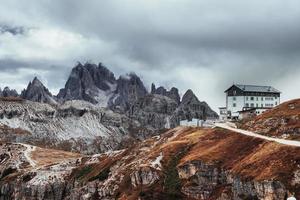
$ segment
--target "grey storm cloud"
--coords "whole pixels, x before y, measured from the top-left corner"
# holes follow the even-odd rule
[[[0,23],[0,34],[9,33],[14,35],[23,34],[24,34],[26,30],[25,31],[24,27],[12,27],[8,25],[1,25]]]
[[[209,0],[155,0],[151,1],[129,0],[115,0],[107,1],[89,0],[85,1],[75,0],[34,0],[23,2],[12,0],[1,3],[0,8],[0,24],[5,24],[6,28],[0,36],[0,68],[2,72],[0,77],[5,76],[13,69],[19,70],[20,76],[28,69],[27,77],[32,69],[41,74],[51,90],[57,92],[58,88],[62,87],[72,66],[78,61],[102,62],[118,75],[132,70],[143,77],[148,86],[152,82],[169,86],[178,86],[182,91],[191,88],[196,92],[200,99],[208,101],[215,108],[224,104],[223,90],[234,82],[272,85],[283,91],[284,100],[300,96],[300,92],[294,88],[300,87],[300,37],[300,2],[296,0],[271,0],[261,1],[257,0],[247,1],[230,0],[226,1]],[[8,35],[4,32],[12,33],[15,27],[34,27],[33,31],[28,31],[25,35],[15,34]],[[1,50],[4,45],[8,50]]]

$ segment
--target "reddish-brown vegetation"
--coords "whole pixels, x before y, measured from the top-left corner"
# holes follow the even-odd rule
[[[35,150],[31,152],[31,157],[37,165],[38,166],[44,166],[51,165],[66,161],[70,159],[73,159],[82,157],[82,155],[80,154],[69,152],[59,150],[51,149],[47,149],[36,147],[36,149]]]
[[[249,121],[242,124],[241,128],[256,132],[262,134],[269,136],[285,138],[294,139],[300,140],[300,99],[296,99],[281,104],[278,106],[260,115]]]

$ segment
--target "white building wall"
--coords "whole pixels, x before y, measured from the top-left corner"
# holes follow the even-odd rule
[[[201,120],[193,118],[191,121],[185,120],[181,120],[180,122],[180,126],[184,126],[197,127],[211,127],[215,126],[216,119],[208,119],[204,121],[205,120]]]
[[[239,113],[237,112],[240,111],[243,109],[244,105],[244,96],[228,96],[227,99],[227,110],[230,111],[231,111],[231,116],[234,117],[238,117]]]
[[[239,116],[238,111],[240,111],[245,107],[262,108],[262,107],[266,109],[260,109],[256,110],[259,112],[256,114],[260,114],[269,108],[271,108],[275,107],[280,104],[280,97],[270,96],[257,96],[259,97],[253,96],[228,96],[227,99],[227,107],[228,111],[231,111],[231,116],[233,117],[237,117]],[[235,103],[235,107],[234,105]]]

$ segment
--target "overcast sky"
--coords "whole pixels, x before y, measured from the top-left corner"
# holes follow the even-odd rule
[[[201,100],[205,100],[215,109],[226,104],[224,92],[232,83],[271,85],[282,91],[282,100],[300,97],[300,0],[251,0],[247,1],[231,0],[111,0],[2,0],[0,6],[0,87],[9,86],[19,91],[24,88],[34,76],[38,76],[51,91],[55,94],[63,87],[70,71],[77,61],[86,62],[102,62],[117,75],[133,71],[140,75],[149,89],[151,81],[158,85],[163,85],[169,88],[176,85],[182,93],[190,87]]]

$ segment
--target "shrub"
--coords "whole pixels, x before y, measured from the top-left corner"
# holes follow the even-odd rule
[[[92,171],[92,167],[90,166],[85,166],[85,167],[81,169],[78,173],[76,177],[76,179],[81,179],[86,175]]]
[[[109,175],[110,171],[110,169],[108,168],[106,168],[102,170],[98,175],[93,177],[89,179],[89,181],[100,180],[98,181],[103,181],[107,179]]]

